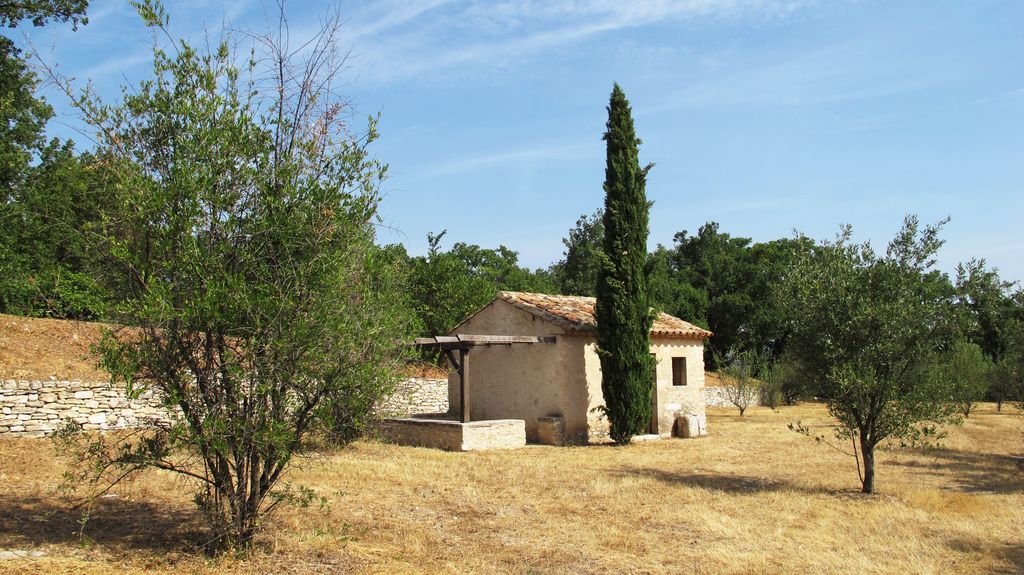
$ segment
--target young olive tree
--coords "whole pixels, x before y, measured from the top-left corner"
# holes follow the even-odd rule
[[[727,361],[719,357],[715,363],[723,366],[720,370],[724,386],[726,397],[739,411],[740,417],[744,415],[746,409],[757,402],[761,394],[761,387],[759,381],[754,376],[758,368],[759,360],[754,353],[746,352]]]
[[[788,352],[807,380],[815,380],[831,414],[838,422],[838,435],[852,441],[863,462],[862,491],[873,493],[875,473],[875,446],[889,438],[912,438],[931,428],[924,424],[947,422],[954,411],[948,382],[930,376],[928,367],[939,349],[945,347],[954,331],[952,287],[946,277],[933,270],[935,254],[942,244],[938,234],[944,222],[921,229],[915,216],[909,216],[883,256],[875,253],[869,244],[852,244],[850,227],[844,227],[837,241],[818,244],[811,255],[800,256],[783,286],[782,301],[788,302],[791,332]]]
[[[366,147],[377,135],[373,118],[361,135],[349,131],[347,109],[332,90],[340,62],[335,53],[340,20],[332,19],[301,51],[289,46],[286,30],[250,38],[254,47],[248,55],[234,51],[241,39],[229,37],[208,51],[170,38],[167,15],[158,3],[147,1],[136,5],[146,24],[168,37],[169,49],[154,48],[154,77],[125,92],[121,104],[105,105],[88,92],[76,100],[86,119],[98,130],[99,153],[116,176],[117,205],[104,225],[104,238],[110,254],[110,275],[127,287],[116,317],[125,328],[109,333],[101,347],[103,364],[132,394],[148,388],[156,391],[173,417],[170,426],[153,426],[137,440],[112,449],[91,449],[96,469],[121,475],[150,466],[179,473],[197,484],[196,501],[212,527],[215,547],[248,547],[265,515],[292,494],[280,481],[304,438],[320,429],[344,440],[354,437],[378,398],[388,390],[402,353],[407,321],[393,263],[374,246],[374,225],[386,166],[371,158]]]

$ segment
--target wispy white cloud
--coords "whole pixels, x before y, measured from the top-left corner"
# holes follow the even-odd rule
[[[502,164],[518,164],[541,161],[551,161],[582,157],[597,146],[592,144],[568,144],[570,145],[541,146],[487,153],[455,160],[436,165],[423,172],[422,176],[428,178],[458,174],[477,170]]]
[[[868,43],[853,44],[845,42],[825,46],[817,50],[775,59],[767,57],[734,62],[729,66],[723,66],[713,75],[703,74],[686,88],[664,98],[661,103],[648,107],[642,114],[658,114],[689,107],[748,105],[794,106],[839,104],[882,98],[925,90],[951,81],[956,73],[945,70],[944,75],[926,74],[912,74],[898,68],[901,64],[885,64],[885,55],[893,46]],[[866,83],[865,76],[874,80]]]
[[[368,5],[376,15],[364,20],[356,19],[350,19],[351,26],[347,27],[347,37],[351,40],[355,40],[385,31],[407,23],[437,8],[451,4],[454,0],[435,0],[401,1],[380,2]]]
[[[552,48],[571,45],[613,31],[693,18],[718,18],[735,19],[784,17],[814,2],[810,0],[657,0],[646,2],[623,2],[616,0],[583,0],[472,2],[452,2],[445,0],[423,0],[382,10],[375,7],[352,14],[350,36],[354,43],[355,65],[362,81],[382,83],[413,77],[425,76],[459,66],[507,66]]]
[[[152,51],[148,49],[141,49],[123,56],[105,61],[102,63],[87,68],[76,74],[77,78],[83,81],[91,80],[95,82],[101,82],[113,75],[122,75],[143,64],[152,61]]]

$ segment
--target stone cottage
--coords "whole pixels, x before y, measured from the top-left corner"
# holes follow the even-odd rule
[[[451,336],[478,334],[517,336],[555,336],[553,343],[481,347],[473,349],[469,363],[472,367],[469,383],[470,415],[471,420],[520,419],[525,421],[527,440],[546,443],[584,443],[607,436],[608,423],[596,408],[604,404],[601,387],[601,372],[594,334],[594,298],[501,291],[492,302],[465,320],[450,332]],[[653,322],[650,353],[656,357],[656,373],[652,374],[653,395],[651,433],[666,436],[678,431],[678,418],[691,428],[685,433],[692,435],[703,433],[705,421],[703,345],[711,332],[662,312]],[[453,372],[449,378],[449,406],[461,404],[459,374]]]

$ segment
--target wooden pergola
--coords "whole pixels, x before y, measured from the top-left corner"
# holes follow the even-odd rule
[[[423,348],[437,348],[443,351],[452,365],[458,372],[460,380],[461,412],[460,416],[461,422],[466,423],[470,421],[469,386],[468,387],[469,371],[468,361],[470,349],[479,346],[487,346],[520,344],[555,343],[555,336],[511,336],[489,335],[456,335],[454,336],[438,336],[415,339],[415,346]],[[459,351],[456,359],[455,350]]]

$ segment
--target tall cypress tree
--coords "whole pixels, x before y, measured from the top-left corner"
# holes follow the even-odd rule
[[[634,435],[646,432],[652,413],[652,371],[654,364],[650,354],[650,329],[653,322],[645,274],[647,250],[649,204],[645,194],[645,179],[651,165],[641,168],[638,161],[639,138],[635,134],[630,106],[621,87],[616,83],[611,94],[606,127],[606,167],[604,217],[603,264],[599,272],[596,290],[597,347],[602,369],[602,388],[611,436],[616,443],[627,444]]]

